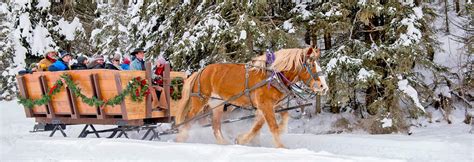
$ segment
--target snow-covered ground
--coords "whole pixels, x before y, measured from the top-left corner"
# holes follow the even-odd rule
[[[13,102],[0,102],[0,161],[29,160],[40,161],[75,160],[149,160],[168,161],[172,160],[183,161],[323,161],[457,161],[474,161],[474,135],[468,133],[471,127],[460,122],[456,122],[452,125],[443,124],[431,125],[425,128],[418,128],[414,130],[414,134],[410,136],[403,134],[377,135],[359,134],[331,134],[325,135],[303,134],[286,134],[282,136],[282,140],[289,149],[278,149],[272,148],[271,136],[265,128],[260,137],[258,146],[222,145],[215,145],[210,128],[204,128],[194,129],[191,133],[191,138],[188,143],[172,143],[172,136],[163,136],[161,141],[146,141],[131,139],[108,139],[102,138],[98,139],[92,136],[84,139],[76,138],[83,125],[69,126],[66,132],[71,137],[63,138],[59,133],[53,138],[48,137],[49,132],[29,133],[34,123],[33,119],[25,118],[23,107]]]

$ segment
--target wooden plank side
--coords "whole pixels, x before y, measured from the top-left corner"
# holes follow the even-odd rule
[[[71,77],[71,78],[77,86],[81,91],[81,93],[90,98],[94,96],[94,89],[92,84],[90,80],[90,76],[91,72],[86,70],[76,70],[72,71],[67,72]],[[77,110],[77,114],[80,115],[96,115],[97,111],[95,106],[91,106],[84,102],[83,102],[81,98],[77,97],[75,97],[73,101]]]
[[[26,95],[27,93],[29,99],[40,99],[43,95],[41,85],[41,83],[39,79],[40,75],[35,73],[33,74],[28,74],[23,76],[23,82],[25,86],[26,91]],[[33,107],[32,112],[33,110],[33,114],[47,114],[46,105],[39,105],[41,106],[37,106]]]
[[[126,109],[124,110],[126,111],[128,120],[138,119],[142,119],[146,118],[146,97],[143,101],[139,102],[132,101],[131,97],[129,95],[125,97],[124,104]],[[145,71],[120,71],[120,77],[121,89],[125,89],[130,81],[135,78],[138,77],[145,79]]]
[[[50,113],[65,115],[71,115],[72,113],[72,109],[69,103],[69,98],[67,92],[66,85],[65,85],[60,88],[60,91],[56,94],[52,96],[51,100],[52,112]],[[48,93],[51,88],[53,87],[57,80],[61,79],[60,76],[65,72],[45,72],[44,78],[45,84],[45,93]]]
[[[28,96],[24,81],[24,77],[22,76],[17,76],[16,78],[17,80],[20,93],[21,97],[29,99],[28,98]],[[34,113],[32,109],[33,108],[25,107],[24,106],[25,114],[28,117],[33,117],[33,113]]]
[[[115,97],[119,93],[116,86],[115,80],[115,76],[118,72],[119,71],[111,70],[97,70],[93,71],[97,74],[97,81],[100,88],[98,92],[100,92],[101,96],[101,98],[99,99],[106,100]],[[117,105],[113,106],[105,106],[103,111],[105,115],[121,115],[122,113],[121,107],[120,105]]]
[[[175,79],[173,78],[180,77],[184,79],[188,77],[185,76],[187,76],[185,72],[182,72],[170,71],[170,78]]]

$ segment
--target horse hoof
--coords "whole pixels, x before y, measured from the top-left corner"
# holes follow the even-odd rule
[[[239,136],[235,139],[234,143],[235,141],[235,145],[236,144],[242,145],[247,143],[245,141],[244,143],[244,138],[245,134],[240,134],[242,135],[237,135]]]
[[[281,148],[286,149],[286,147],[282,144],[280,144],[275,147],[277,148]]]

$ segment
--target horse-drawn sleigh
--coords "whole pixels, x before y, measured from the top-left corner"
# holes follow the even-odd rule
[[[84,137],[88,134],[94,133],[98,137],[98,133],[113,131],[111,138],[118,132],[118,137],[126,134],[126,130],[147,129],[144,139],[152,132],[152,139],[160,135],[154,129],[156,124],[160,122],[171,122],[175,124],[172,128],[164,133],[172,133],[179,129],[177,141],[184,141],[187,137],[187,132],[192,122],[204,117],[211,115],[214,134],[219,143],[227,143],[220,130],[221,117],[224,112],[224,105],[229,104],[236,106],[256,109],[255,122],[250,131],[239,136],[237,140],[238,144],[244,144],[250,141],[257,133],[264,123],[268,124],[277,147],[284,147],[279,138],[280,133],[285,129],[288,121],[288,108],[283,108],[280,104],[284,98],[298,97],[293,88],[296,82],[303,82],[313,92],[327,91],[327,86],[323,77],[318,74],[322,71],[316,60],[319,56],[319,51],[312,48],[304,49],[283,49],[273,53],[267,51],[267,55],[260,55],[247,64],[212,64],[193,74],[185,80],[182,93],[182,99],[177,103],[170,99],[170,81],[177,76],[185,77],[183,73],[175,72],[170,72],[169,65],[165,67],[163,95],[157,104],[157,98],[147,94],[144,100],[137,99],[144,92],[139,88],[151,82],[151,68],[147,65],[147,71],[118,71],[98,70],[75,72],[36,73],[17,77],[22,98],[38,99],[56,91],[47,88],[54,87],[54,82],[63,78],[65,83],[76,82],[86,97],[77,95],[77,88],[69,86],[60,88],[46,105],[38,106],[31,108],[25,107],[26,116],[35,118],[37,122],[56,125],[51,135],[57,130],[63,131],[59,124],[86,124],[79,137]],[[145,78],[145,83],[137,83],[131,95],[123,98],[113,98],[124,91],[129,92],[133,80],[138,77]],[[114,129],[98,131],[94,129],[93,124],[118,125]],[[279,111],[282,117],[280,124],[276,123],[275,111]],[[94,98],[104,99],[100,102],[90,105]],[[111,100],[121,104],[113,106],[108,106]],[[68,73],[70,77],[65,77],[62,73]],[[90,126],[92,131],[85,130]]]

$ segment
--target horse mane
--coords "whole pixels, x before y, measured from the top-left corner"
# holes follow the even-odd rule
[[[278,51],[275,52],[275,60],[269,68],[277,72],[287,71],[292,70],[300,70],[303,66],[303,58],[304,54],[307,49],[294,48],[292,49],[282,49]],[[250,61],[250,65],[251,64],[258,67],[266,67],[266,55],[264,54],[254,58]],[[253,68],[253,70],[262,70],[264,69],[258,68]]]

